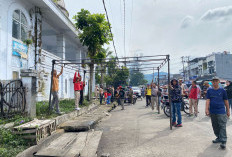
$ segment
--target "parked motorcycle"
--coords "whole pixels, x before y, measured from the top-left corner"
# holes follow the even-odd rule
[[[163,109],[164,113],[167,117],[170,117],[170,110],[171,110],[169,101],[168,96],[162,96],[161,99],[161,109]],[[181,107],[183,111],[187,114],[189,114],[189,105],[188,101],[185,101],[184,98],[181,105],[183,106]]]

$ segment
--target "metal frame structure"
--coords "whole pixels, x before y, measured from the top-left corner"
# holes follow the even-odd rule
[[[134,63],[146,63],[138,66],[150,65],[150,67],[136,68],[136,70],[138,70],[142,72],[150,70],[149,71],[153,70],[153,74],[155,69],[156,70],[158,71],[158,88],[160,87],[160,83],[159,78],[160,74],[160,70],[167,62],[168,64],[168,84],[170,85],[170,55],[154,55],[152,56],[130,57],[127,57],[117,58],[116,61],[117,64],[121,64],[120,63],[129,68],[135,66]],[[52,60],[52,64],[51,81],[50,89],[49,102],[49,111],[50,113],[51,101],[51,95],[53,82],[53,78],[54,66],[57,65],[67,65],[74,64],[72,65],[89,64],[99,64],[99,60],[101,63],[102,64],[107,64],[107,61],[113,60],[111,58],[101,59],[94,59],[84,58],[86,59],[72,60]],[[170,130],[172,130],[172,106],[171,101],[169,101],[170,107]],[[170,100],[170,87],[169,85],[168,87],[168,92],[169,98]],[[160,105],[158,102],[158,113],[160,113]],[[99,70],[97,70],[92,71],[95,72]]]

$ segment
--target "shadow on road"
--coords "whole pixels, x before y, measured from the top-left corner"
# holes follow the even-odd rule
[[[226,157],[227,154],[228,152],[227,148],[226,150],[221,149],[219,145],[220,144],[212,144],[210,145],[205,149],[203,153],[201,153],[196,157]]]

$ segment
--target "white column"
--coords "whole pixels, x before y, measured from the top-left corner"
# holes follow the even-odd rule
[[[57,53],[56,53],[58,57],[59,57],[63,60],[65,60],[65,51],[66,53],[65,48],[65,43],[66,45],[65,40],[65,38],[63,34],[59,34],[55,37],[57,38],[57,43],[56,41],[57,45]],[[63,73],[60,78],[61,79],[60,90],[60,98],[64,98],[65,87],[64,74],[65,76],[65,71],[64,69]]]

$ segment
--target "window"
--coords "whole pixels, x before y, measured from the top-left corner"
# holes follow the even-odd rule
[[[12,37],[13,37],[19,40],[23,41],[27,39],[28,25],[25,15],[23,14],[21,10],[15,10],[13,14],[12,29]]]

